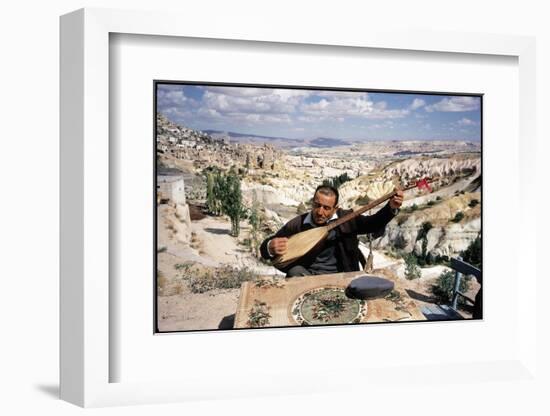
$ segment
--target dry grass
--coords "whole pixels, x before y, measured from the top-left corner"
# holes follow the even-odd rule
[[[193,267],[189,268],[184,271],[181,279],[187,283],[187,285],[192,293],[203,293],[218,289],[238,289],[246,281],[255,281],[258,277],[256,273],[246,267],[239,268],[235,268],[229,265],[225,265],[217,268]]]

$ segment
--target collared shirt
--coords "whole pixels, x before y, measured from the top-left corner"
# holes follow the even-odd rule
[[[312,227],[317,227],[320,225],[315,224],[312,217],[311,211],[310,211],[305,218],[303,222],[303,224],[308,224],[314,226]],[[338,219],[336,212],[335,212],[332,217],[328,220],[326,224],[327,224],[334,220]]]

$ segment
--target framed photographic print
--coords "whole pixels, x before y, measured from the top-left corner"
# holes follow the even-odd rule
[[[382,394],[388,388],[451,382],[471,383],[532,380],[535,366],[536,324],[530,319],[536,312],[536,273],[528,246],[534,238],[532,203],[534,156],[534,41],[530,38],[473,34],[396,33],[373,28],[328,35],[321,27],[307,32],[250,26],[246,36],[233,33],[230,23],[208,27],[174,14],[82,9],[61,18],[61,398],[84,407],[340,391]],[[384,221],[348,235],[346,253],[357,254],[344,266],[342,257],[314,265],[332,273],[287,277],[293,260],[310,255],[304,236],[291,243],[292,235],[279,235],[287,249],[269,241],[294,217],[310,214],[312,230],[330,227],[336,201],[335,188],[343,211],[367,207],[365,215],[384,216]],[[512,248],[502,223],[512,214],[523,231]],[[456,270],[467,276],[483,270],[483,281],[469,277],[470,288],[454,288]],[[351,286],[354,279],[376,277],[381,286]],[[447,272],[439,288],[446,301],[435,301],[431,287]],[[473,319],[480,285],[484,286],[482,314]],[[321,238],[324,248],[339,249],[330,236],[332,228]],[[468,255],[483,242],[483,264]],[[344,358],[336,353],[349,350],[361,355]],[[299,250],[298,257],[283,257]],[[518,264],[522,261],[521,286]]]
[[[284,86],[213,84],[155,80],[156,204],[156,323],[158,332],[466,319],[482,319],[481,301],[482,95],[401,92]],[[452,270],[457,264],[470,268],[478,277]]]

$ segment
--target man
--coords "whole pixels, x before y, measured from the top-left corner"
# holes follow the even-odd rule
[[[359,249],[357,235],[371,233],[379,235],[383,234],[386,224],[394,218],[403,202],[403,191],[399,190],[395,196],[391,198],[386,205],[372,216],[359,216],[330,231],[328,236],[322,245],[290,265],[289,269],[284,269],[288,277],[324,274],[353,271],[359,270],[359,263],[365,264],[365,259]],[[350,212],[339,209],[338,204],[339,195],[338,190],[330,186],[320,185],[314,193],[312,208],[310,212],[296,217],[283,226],[275,235],[264,240],[260,247],[262,258],[271,259],[286,252],[288,237],[298,233],[318,226],[322,226],[343,216]]]

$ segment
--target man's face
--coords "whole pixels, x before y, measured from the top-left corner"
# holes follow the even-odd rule
[[[312,217],[315,224],[322,225],[326,223],[333,215],[337,211],[336,198],[334,195],[329,196],[318,192],[314,195],[313,202]]]

